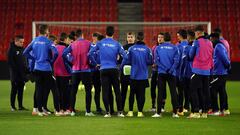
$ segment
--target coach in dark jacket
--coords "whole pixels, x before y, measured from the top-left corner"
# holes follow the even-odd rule
[[[15,99],[17,94],[18,96],[18,102],[19,110],[26,110],[26,108],[24,108],[22,104],[23,98],[23,91],[26,78],[25,74],[27,69],[25,59],[22,53],[24,49],[23,46],[24,40],[23,36],[19,35],[15,37],[14,42],[10,43],[10,46],[8,52],[8,61],[10,73],[11,87],[11,93],[10,97],[11,105],[11,110],[14,111],[16,110],[15,103]]]

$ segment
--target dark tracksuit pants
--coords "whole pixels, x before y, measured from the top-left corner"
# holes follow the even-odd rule
[[[136,95],[138,110],[140,112],[144,111],[143,110],[144,105],[145,101],[145,90],[147,86],[148,88],[148,80],[131,80],[131,84],[130,87],[131,87],[129,99],[129,111],[133,111],[134,100],[134,96]]]
[[[96,72],[92,72],[92,79],[93,85],[95,89],[95,93],[94,98],[96,106],[96,111],[101,112],[102,110],[100,106],[100,100],[101,94],[100,96],[101,90],[101,82],[100,75],[100,71],[94,71]],[[114,103],[113,101],[114,99],[112,91],[112,87],[110,86],[109,85],[110,90],[109,95],[109,101],[110,101],[109,105],[110,109],[110,113],[113,114],[114,112],[114,106],[113,102]]]
[[[46,92],[45,90],[44,96],[45,94],[44,99],[43,105],[44,109],[47,109],[48,96],[49,96],[51,90],[53,96],[53,100],[55,111],[59,112],[60,110],[60,102],[59,102],[60,100],[59,89],[57,88],[56,79],[51,73],[51,76],[47,86],[48,88]]]
[[[22,105],[23,99],[23,95],[24,83],[25,85],[24,81],[17,81],[11,80],[11,92],[10,96],[11,106],[13,108],[15,108],[15,100],[17,95],[18,103],[18,107],[20,108],[24,106]]]
[[[201,110],[202,108],[203,113],[207,113],[208,112],[209,102],[209,84],[209,76],[201,75],[194,74],[191,79],[190,90],[191,88],[191,96],[192,102],[191,102],[193,107],[192,110],[193,113],[198,113],[200,108]],[[198,95],[201,94],[202,94],[202,96]],[[200,98],[202,99],[199,99]],[[200,103],[201,102],[203,103]],[[200,105],[201,104],[203,105]]]
[[[92,87],[91,80],[91,72],[80,72],[78,73],[73,73],[72,76],[72,83],[71,100],[71,107],[72,111],[76,112],[75,111],[75,107],[77,91],[78,91],[78,86],[80,82],[81,80],[85,88],[86,95],[85,95],[86,111],[87,113],[91,112],[91,101],[92,97],[91,92]]]
[[[176,80],[177,92],[178,101],[179,107],[178,105],[179,111],[180,112],[184,111],[183,110],[184,95],[184,84],[183,80],[180,80],[177,76]]]
[[[21,71],[14,71],[10,66],[10,72],[11,86],[10,99],[10,103],[12,108],[15,108],[15,103],[16,97],[17,95],[18,103],[18,107],[20,108],[24,106],[22,104],[23,100],[23,93],[25,82],[24,83],[24,78],[20,76],[18,76],[20,75],[17,73]]]
[[[156,94],[157,80],[158,72],[156,71],[152,71],[151,82],[151,89],[150,87],[151,91],[151,95],[152,103],[152,108],[156,108],[156,104],[155,106],[156,102]]]
[[[101,87],[100,76],[100,72],[99,70],[97,71],[93,71],[92,74],[92,81],[95,91],[95,93],[94,98],[96,107],[96,111],[100,112],[102,111],[100,105],[100,99]]]
[[[56,76],[56,80],[57,88],[59,91],[59,96],[60,110],[62,110],[67,111],[65,110],[69,109],[70,90],[69,88],[71,77],[69,76]]]
[[[43,101],[46,100],[46,94],[49,89],[49,82],[51,82],[51,72],[49,71],[50,72],[44,71],[40,71],[36,70],[35,73],[36,89],[36,93],[37,107],[39,112],[42,112],[43,111],[42,108],[46,102],[47,101]]]
[[[176,78],[173,76],[169,74],[158,74],[158,92],[157,105],[158,103],[157,108],[157,113],[159,114],[161,113],[162,103],[164,90],[166,89],[166,82],[168,82],[169,87],[171,95],[171,100],[173,111],[173,113],[177,113],[178,102],[176,88]]]
[[[151,91],[151,95],[152,103],[152,108],[156,108],[156,90],[158,79],[158,72],[156,71],[152,71],[151,82],[151,89],[150,87]],[[167,96],[166,88],[163,92],[162,109],[163,108],[164,109]]]
[[[109,113],[109,101],[110,89],[111,91],[110,87],[113,86],[116,99],[117,105],[117,109],[118,111],[122,111],[122,99],[120,90],[119,75],[118,76],[119,72],[118,69],[104,69],[100,71],[101,78],[102,90],[103,100],[106,111],[106,113]]]
[[[188,110],[190,109],[189,104],[190,106],[190,79],[188,78],[184,78],[183,83],[184,81],[183,85],[184,89],[184,108]]]
[[[226,76],[224,75],[213,76],[213,81],[212,81],[210,90],[211,94],[211,100],[213,112],[219,111],[218,100],[218,95],[219,93],[220,105],[220,111],[227,110],[228,110],[228,101],[227,101],[228,99],[226,91]]]
[[[130,76],[128,75],[123,75],[123,74],[122,72],[120,77],[121,85],[121,90],[122,102],[122,106],[123,110],[124,110],[126,98],[128,89],[128,87],[130,84]]]

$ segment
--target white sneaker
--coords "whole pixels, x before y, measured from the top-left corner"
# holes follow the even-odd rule
[[[190,115],[186,118],[193,119],[191,118],[196,118],[196,119],[200,118],[200,114],[198,113],[190,113]]]
[[[118,113],[118,115],[116,116],[121,117],[126,117],[122,114],[124,113]]]
[[[51,112],[47,111],[46,109],[42,108],[43,112],[49,114],[50,116]]]
[[[33,108],[32,114],[33,116],[38,115],[38,108]]]
[[[12,113],[13,112],[17,110],[15,108],[11,108]]]
[[[161,112],[165,112],[165,109],[163,108],[162,107]]]
[[[90,116],[88,117],[95,116],[92,112],[87,113],[86,111],[85,116]]]
[[[179,115],[174,113],[172,115],[173,118],[179,118]]]
[[[73,116],[77,115],[76,114],[73,110],[70,115]]]
[[[149,112],[156,112],[156,108],[151,108],[150,107]]]
[[[188,113],[188,110],[184,108],[183,111],[184,113]]]
[[[55,112],[55,116],[64,116],[65,115],[64,112],[60,112],[62,111],[58,112]]]
[[[154,118],[161,118],[162,117],[161,114],[155,113],[155,114],[151,116]]]
[[[106,118],[110,118],[112,116],[110,115],[112,114],[108,113],[103,116]]]
[[[48,116],[48,114],[44,112],[38,112],[38,116],[42,116],[40,117],[44,116]]]
[[[221,113],[219,111],[215,111],[217,112],[214,112],[208,115],[215,116],[219,116]]]
[[[68,110],[63,113],[66,115],[71,115],[71,111]]]

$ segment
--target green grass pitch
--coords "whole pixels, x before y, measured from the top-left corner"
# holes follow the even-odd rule
[[[229,100],[229,107],[231,112],[231,116],[221,117],[211,116],[207,119],[187,119],[186,116],[175,119],[171,117],[171,113],[163,113],[163,118],[151,118],[152,113],[145,112],[145,118],[137,118],[135,113],[135,117],[131,118],[119,118],[115,116],[111,118],[103,118],[103,116],[89,117],[84,117],[85,109],[85,101],[84,97],[85,95],[84,91],[78,91],[78,94],[76,108],[82,111],[74,117],[69,116],[65,117],[60,117],[52,116],[44,117],[32,116],[31,114],[33,99],[34,84],[30,83],[26,83],[26,89],[24,93],[24,106],[31,110],[29,111],[21,111],[11,112],[10,109],[9,97],[10,93],[10,81],[0,81],[0,135],[49,135],[53,134],[62,135],[173,135],[206,135],[204,134],[213,135],[213,134],[220,135],[240,135],[240,82],[227,82],[227,89]],[[144,108],[146,112],[151,106],[150,92],[147,88],[146,95],[146,100]],[[166,110],[171,110],[170,97],[169,99],[169,92],[167,98]],[[52,98],[49,99],[48,107],[53,111]],[[95,103],[92,101],[92,110],[95,111]],[[126,112],[128,109],[128,103],[125,108]],[[135,103],[135,111],[136,113],[136,101]]]

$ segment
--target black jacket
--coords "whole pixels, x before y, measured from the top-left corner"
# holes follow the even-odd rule
[[[10,73],[10,79],[13,81],[24,81],[26,80],[26,76],[25,75],[27,71],[26,59],[25,58],[22,53],[23,53],[24,49],[23,47],[19,47],[17,46],[13,43],[11,43],[8,51],[8,62]]]

